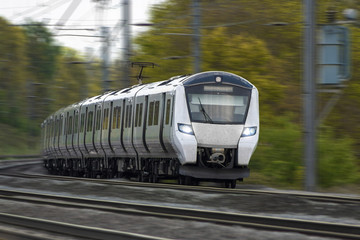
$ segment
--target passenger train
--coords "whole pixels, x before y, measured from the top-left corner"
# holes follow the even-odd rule
[[[258,90],[253,84],[238,75],[220,71],[210,71],[195,74],[174,77],[164,81],[136,85],[122,90],[112,91],[79,102],[63,108],[52,114],[42,123],[42,140],[44,165],[50,173],[73,176],[110,178],[125,176],[135,178],[139,181],[157,182],[161,178],[177,178],[180,184],[194,184],[201,180],[223,181],[226,187],[236,187],[236,181],[249,176],[248,164],[259,140],[259,107]]]

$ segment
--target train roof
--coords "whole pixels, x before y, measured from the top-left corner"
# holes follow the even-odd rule
[[[209,72],[204,72],[192,75],[187,78],[183,81],[183,85],[186,86],[190,86],[199,84],[210,83],[216,83],[216,82],[240,86],[246,88],[254,88],[254,87],[250,82],[243,78],[239,76],[232,73],[220,71],[207,71]]]
[[[221,71],[208,71],[190,75],[181,75],[172,77],[166,80],[144,84],[135,85],[130,87],[113,91],[106,92],[100,95],[88,98],[68,106],[66,106],[51,114],[47,119],[51,119],[53,116],[61,114],[71,109],[96,103],[100,103],[104,101],[109,101],[119,99],[119,98],[124,99],[132,97],[135,95],[140,96],[151,94],[155,94],[165,92],[173,91],[178,86],[191,86],[199,84],[208,83],[213,83],[220,82],[232,85],[240,86],[246,88],[255,88],[255,86],[245,79],[239,76],[232,73]]]

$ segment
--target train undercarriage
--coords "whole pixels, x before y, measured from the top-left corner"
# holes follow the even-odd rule
[[[158,158],[109,158],[105,160],[104,158],[70,158],[66,159],[62,158],[57,159],[44,159],[44,165],[50,174],[76,177],[95,178],[107,179],[114,178],[125,178],[142,182],[147,182],[156,183],[161,180],[168,179],[177,180],[177,183],[181,185],[198,185],[201,180],[220,182],[227,188],[235,188],[237,180],[242,181],[242,177],[234,179],[221,179],[201,177],[203,178],[192,177],[194,176],[181,174],[182,170],[180,169],[191,167],[197,170],[202,169],[208,169],[218,171],[222,170],[218,168],[205,168],[202,163],[197,164],[200,166],[182,166],[177,158],[164,159]],[[237,172],[241,169],[228,168],[224,170]]]

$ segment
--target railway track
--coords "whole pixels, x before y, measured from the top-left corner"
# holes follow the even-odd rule
[[[103,179],[98,179],[80,178],[65,176],[49,175],[37,174],[33,174],[15,173],[17,174],[0,173],[0,175],[24,178],[41,179],[67,181],[78,181],[119,186],[138,187],[148,187],[162,189],[167,189],[187,191],[195,191],[209,193],[232,194],[266,195],[279,195],[296,197],[306,199],[311,201],[324,202],[336,203],[351,204],[360,204],[360,197],[354,196],[345,196],[329,194],[320,193],[300,192],[296,192],[276,190],[249,189],[245,189],[240,187],[233,189],[215,187],[201,186],[195,186],[183,185],[160,183],[148,183],[132,181],[125,181],[121,180],[117,181],[113,179],[109,180]]]
[[[18,191],[14,191],[2,189],[0,192],[0,198],[15,201],[22,201],[39,204],[55,205],[56,206],[96,210],[120,214],[126,214],[157,217],[207,222],[219,224],[232,225],[238,225],[252,228],[265,229],[275,231],[297,232],[312,235],[327,237],[337,237],[341,239],[360,239],[360,225],[352,225],[294,219],[235,213],[182,208],[145,204],[109,201],[85,198],[73,197],[45,194]]]
[[[49,220],[37,218],[28,217],[4,213],[0,213],[0,222],[8,224],[39,230],[46,232],[56,233],[68,236],[72,236],[79,237],[83,239],[96,239],[101,240],[105,239],[110,240],[170,240],[167,238],[163,238],[146,235],[142,234],[138,234],[129,232],[112,230],[108,229],[91,227],[77,224],[71,224],[63,222]],[[41,236],[37,236],[31,233],[26,233],[16,230],[16,229],[12,231],[3,229],[0,228],[0,238],[10,239],[25,240],[33,239],[40,240],[49,240],[53,238],[49,238]]]
[[[147,187],[163,189],[167,189],[189,191],[209,192],[225,194],[228,193],[234,194],[269,195],[280,195],[298,197],[312,201],[351,204],[360,204],[360,197],[356,196],[345,196],[330,194],[303,192],[296,192],[276,190],[250,189],[246,189],[239,187],[235,189],[224,188],[203,186],[195,186],[171,184],[157,183],[151,183],[132,181],[126,181],[113,179],[109,180],[103,179],[94,179],[74,177],[42,174],[14,173],[9,173],[0,169],[0,175],[24,178],[43,179],[66,181],[79,181],[120,186],[141,187]],[[15,165],[6,166],[6,169],[14,169],[35,164],[42,164],[41,159],[23,160],[20,159],[16,160],[11,160],[6,162],[16,162]]]

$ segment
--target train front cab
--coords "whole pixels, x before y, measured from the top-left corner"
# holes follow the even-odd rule
[[[184,176],[188,176],[201,179],[222,180],[228,180],[235,181],[249,176],[249,171],[248,164],[257,144],[259,135],[259,124],[258,91],[254,86],[244,79],[236,75],[223,72],[208,72],[194,75],[183,82],[184,88],[178,88],[177,93],[177,106],[187,106],[176,110],[175,117],[178,126],[174,134],[174,141],[181,156],[179,159],[181,163],[180,174]],[[180,97],[182,94],[185,98]]]

